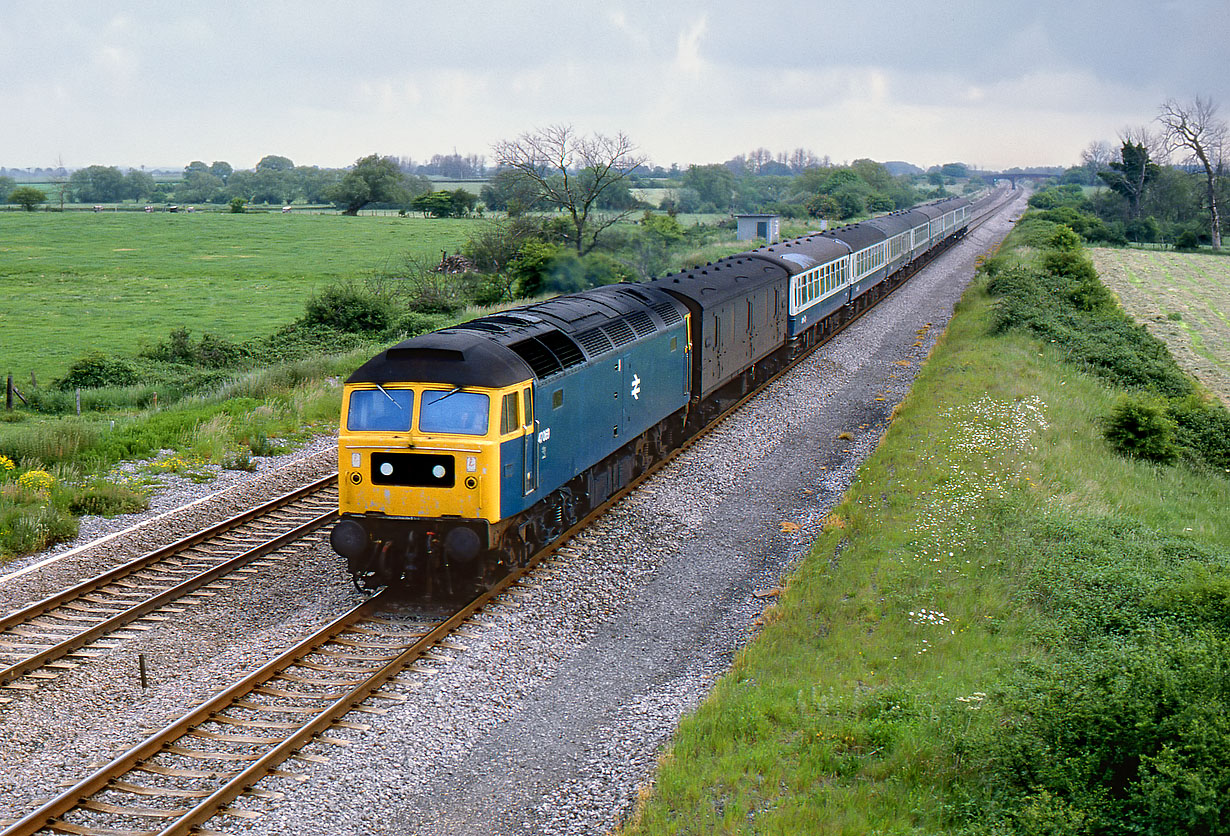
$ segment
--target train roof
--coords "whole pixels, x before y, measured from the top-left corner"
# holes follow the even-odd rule
[[[853,252],[857,252],[886,240],[888,236],[880,229],[865,223],[856,223],[820,233],[826,237],[834,238],[847,244]]]
[[[642,285],[655,288],[673,295],[695,301],[702,309],[745,294],[749,290],[763,285],[782,281],[789,274],[783,265],[775,260],[760,257],[759,251],[752,251],[723,258],[700,267],[654,278]]]
[[[876,217],[863,222],[868,225],[880,230],[888,237],[892,237],[912,229],[927,221],[926,216],[909,212],[895,212],[890,214]]]
[[[759,249],[753,252],[758,257],[779,263],[792,275],[807,271],[814,267],[840,258],[847,255],[851,252],[849,245],[840,240],[825,236],[817,232],[809,235],[780,242]]]
[[[640,284],[618,284],[598,288],[496,313],[403,341],[369,360],[347,379],[347,383],[429,382],[460,386],[504,387],[532,378],[544,379],[683,322],[684,307],[660,290]]]
[[[968,206],[972,205],[968,199],[964,198],[946,198],[926,204],[916,206],[913,211],[920,212],[929,218],[934,219],[938,218],[951,211],[962,206]]]

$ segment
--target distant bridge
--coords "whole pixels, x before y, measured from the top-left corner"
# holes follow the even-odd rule
[[[982,174],[983,178],[989,185],[993,185],[995,181],[1007,179],[1011,182],[1013,190],[1017,188],[1018,180],[1043,179],[1059,179],[1063,174],[1050,171],[1028,171],[1015,170],[1008,172]]]

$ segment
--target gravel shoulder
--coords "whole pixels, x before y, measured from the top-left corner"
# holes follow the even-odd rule
[[[542,577],[482,615],[433,660],[399,677],[389,688],[403,698],[372,701],[384,714],[351,714],[358,727],[330,732],[351,745],[314,744],[285,766],[308,779],[271,778],[260,787],[285,793],[285,799],[246,798],[236,806],[259,817],[214,819],[211,830],[254,834],[590,834],[611,831],[629,814],[682,714],[698,704],[756,630],[756,621],[769,599],[754,594],[781,584],[878,441],[973,273],[974,260],[1006,235],[1013,212],[1006,209],[684,454],[574,541]],[[322,535],[265,572],[157,627],[125,639],[48,688],[0,708],[0,819],[18,817],[64,782],[131,745],[183,704],[264,661],[325,617],[358,600]],[[7,582],[0,575],[0,608],[12,607],[112,557],[72,558]],[[146,692],[135,684],[136,653],[147,653],[157,674]],[[303,455],[303,470],[334,465],[330,448]]]

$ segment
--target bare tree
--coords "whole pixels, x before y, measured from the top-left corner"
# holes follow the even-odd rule
[[[517,170],[536,185],[543,199],[563,210],[570,220],[571,230],[567,238],[581,256],[593,249],[601,233],[630,214],[633,210],[599,215],[596,210],[603,193],[629,176],[647,160],[623,132],[611,137],[600,134],[581,136],[569,125],[556,125],[521,135],[517,140],[498,142],[492,147],[497,163]]]
[[[1091,176],[1096,175],[1098,171],[1108,170],[1110,161],[1114,158],[1114,148],[1109,142],[1102,140],[1091,141],[1081,155],[1081,165],[1089,171]]]
[[[1217,105],[1213,100],[1197,96],[1191,103],[1181,103],[1171,98],[1164,102],[1157,120],[1163,126],[1163,139],[1166,152],[1183,151],[1186,165],[1197,161],[1203,169],[1206,181],[1206,196],[1210,218],[1213,250],[1221,249],[1221,233],[1216,184],[1222,168],[1227,138],[1227,123],[1217,117]]]

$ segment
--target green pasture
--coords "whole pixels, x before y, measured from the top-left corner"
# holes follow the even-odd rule
[[[0,372],[28,382],[33,371],[41,383],[61,375],[72,361],[90,350],[125,355],[164,339],[174,329],[187,328],[197,335],[208,333],[236,342],[267,334],[302,315],[305,298],[333,281],[377,274],[395,275],[408,256],[436,260],[442,251],[457,251],[480,220],[463,220],[325,215],[193,213],[22,213],[0,213]]]

